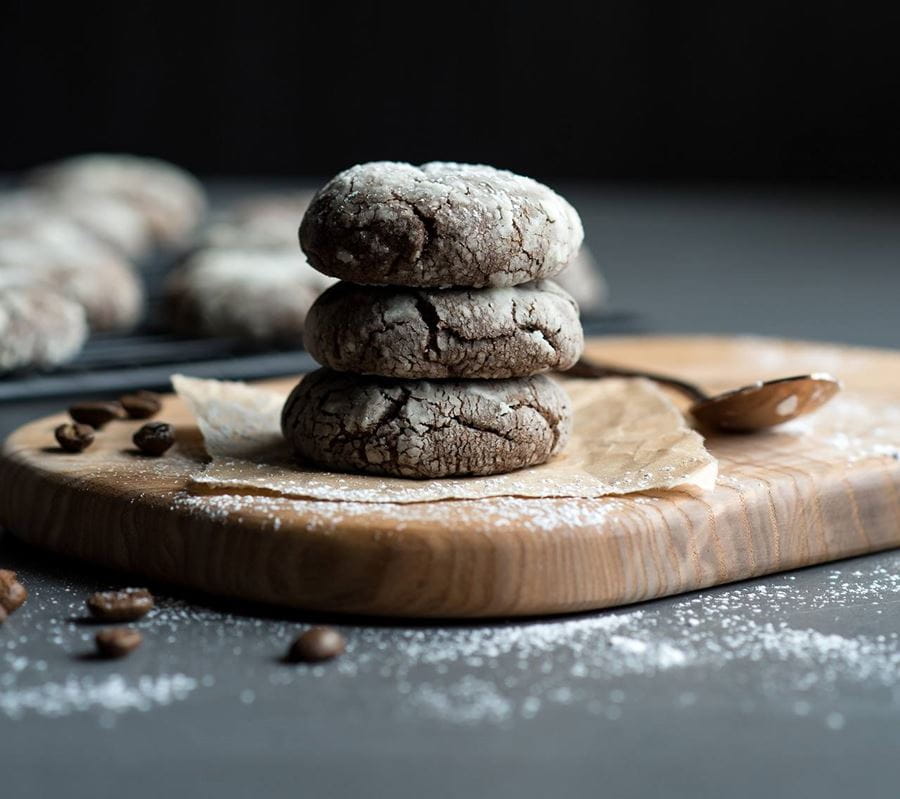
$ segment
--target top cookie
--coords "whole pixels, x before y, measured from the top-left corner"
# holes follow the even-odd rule
[[[333,178],[315,196],[300,225],[300,243],[311,264],[324,273],[360,284],[386,284],[413,287],[505,287],[552,276],[562,270],[577,252],[583,237],[580,218],[572,206],[549,188],[533,180],[487,166],[434,162],[418,167],[406,163],[374,162],[352,167]]]

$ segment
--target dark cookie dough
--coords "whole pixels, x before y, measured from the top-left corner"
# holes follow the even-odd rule
[[[428,478],[498,474],[546,462],[566,445],[572,421],[569,397],[554,381],[543,375],[514,379],[482,381],[413,381],[351,375],[322,368],[304,378],[287,399],[281,418],[285,437],[299,455],[326,468],[341,471],[356,471],[411,478]]]
[[[509,286],[555,275],[566,266],[576,253],[584,238],[580,218],[570,204],[547,187],[531,179],[486,166],[435,162],[418,167],[397,162],[375,162],[355,166],[337,175],[317,193],[300,226],[300,242],[311,264],[322,272],[357,283],[428,287],[457,286]]]
[[[551,370],[566,370],[576,362],[583,350],[583,334],[575,301],[551,281],[540,281],[515,287],[487,289],[419,289],[360,286],[342,281],[319,297],[307,316],[304,338],[305,347],[319,363],[335,370],[404,378],[497,378],[520,377]]]

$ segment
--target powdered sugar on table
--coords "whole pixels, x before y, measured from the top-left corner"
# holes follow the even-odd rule
[[[521,623],[477,625],[341,625],[349,641],[346,655],[331,663],[310,667],[287,666],[278,660],[303,620],[247,617],[166,597],[141,626],[146,644],[127,661],[111,664],[86,661],[95,627],[80,624],[85,593],[97,586],[65,583],[42,589],[5,625],[0,636],[0,714],[12,720],[34,714],[53,717],[87,713],[107,727],[125,712],[157,712],[174,703],[199,701],[219,683],[234,687],[224,701],[245,704],[293,702],[307,683],[319,692],[364,703],[369,712],[434,720],[451,725],[518,724],[561,707],[614,722],[666,685],[669,704],[659,712],[695,712],[711,696],[732,695],[741,712],[749,714],[768,704],[837,732],[848,723],[839,700],[850,693],[882,706],[900,709],[900,639],[896,632],[877,632],[879,618],[900,608],[900,552],[653,602],[620,611]],[[848,635],[845,619],[862,607],[872,622]],[[15,564],[25,582],[36,580],[29,567]]]

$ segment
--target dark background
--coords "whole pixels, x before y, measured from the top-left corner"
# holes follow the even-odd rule
[[[900,6],[852,2],[533,2],[438,3],[296,2],[151,3],[130,1],[111,3],[5,3],[0,31],[0,64],[5,92],[0,170],[10,171],[77,151],[124,150],[166,157],[202,174],[327,175],[354,162],[380,158],[481,161],[548,178],[803,181],[894,184],[900,180]]]

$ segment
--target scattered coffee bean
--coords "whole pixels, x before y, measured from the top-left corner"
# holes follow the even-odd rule
[[[137,648],[142,643],[143,638],[140,632],[131,628],[118,627],[120,628],[108,628],[98,632],[95,639],[98,654],[102,657],[111,659],[124,657]]]
[[[173,445],[175,440],[173,427],[169,424],[164,422],[151,422],[142,426],[133,436],[133,442],[141,451],[147,454],[157,456],[161,455]]]
[[[79,403],[70,407],[69,414],[73,420],[99,429],[112,420],[126,418],[126,411],[119,402],[96,401]]]
[[[87,424],[75,423],[67,423],[58,426],[55,430],[55,437],[61,448],[67,452],[76,453],[82,452],[94,442],[94,428]]]
[[[10,614],[19,608],[27,599],[28,593],[24,586],[18,581],[16,573],[8,570],[0,569],[0,605],[7,614]]]
[[[89,611],[94,618],[115,622],[134,621],[146,615],[154,606],[154,598],[148,590],[143,588],[127,588],[122,590],[98,592],[89,597],[86,602]]]
[[[137,419],[145,419],[150,418],[158,413],[162,407],[161,398],[156,394],[152,392],[144,390],[140,390],[132,394],[128,394],[120,397],[119,401],[130,418]]]
[[[346,645],[345,638],[336,630],[326,627],[314,627],[301,634],[290,647],[287,657],[290,662],[318,662],[331,659],[343,653]]]

